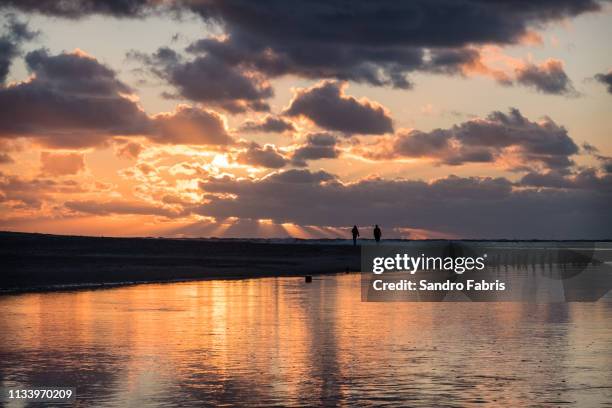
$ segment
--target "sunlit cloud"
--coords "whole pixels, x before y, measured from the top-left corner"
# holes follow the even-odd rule
[[[607,139],[609,119],[600,105],[609,96],[611,60],[604,53],[594,58],[592,49],[605,48],[604,33],[611,6],[592,0],[566,3],[540,2],[529,5],[468,2],[371,3],[355,1],[348,16],[345,3],[330,1],[323,9],[304,5],[297,14],[292,3],[242,9],[238,20],[232,3],[214,1],[177,3],[175,9],[190,19],[189,24],[174,24],[169,43],[158,43],[148,24],[133,24],[150,15],[162,20],[176,17],[159,2],[140,2],[132,7],[117,9],[85,2],[10,2],[36,23],[40,35],[25,24],[20,32],[8,23],[0,31],[0,123],[0,227],[51,232],[132,235],[329,238],[350,237],[350,226],[358,224],[367,238],[374,222],[383,224],[386,237],[420,238],[451,238],[492,232],[477,216],[497,214],[501,230],[515,232],[515,226],[504,221],[515,216],[526,231],[546,230],[553,236],[564,226],[569,231],[598,231],[608,220],[599,205],[609,192],[612,157]],[[112,24],[131,35],[107,48],[87,36],[57,36],[56,24],[72,34],[82,26],[101,35]],[[473,220],[473,229],[447,215],[459,208]],[[599,214],[600,223],[580,224],[575,213]],[[484,14],[497,24],[482,24]],[[577,147],[587,140],[592,149]],[[507,215],[520,206],[521,214]],[[575,18],[590,13],[589,20]]]
[[[503,48],[496,46],[485,46],[477,50],[478,57],[463,64],[461,68],[464,75],[469,76],[479,75],[491,77],[500,83],[508,86],[516,84],[531,87],[540,92],[551,94],[561,94],[571,96],[578,95],[564,69],[564,64],[561,60],[550,58],[540,62],[533,62],[531,56],[523,59],[516,58],[504,53]]]

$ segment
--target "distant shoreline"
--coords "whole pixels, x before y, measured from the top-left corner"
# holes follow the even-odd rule
[[[348,245],[352,245],[352,240],[350,237],[344,238],[322,238],[310,239],[290,237],[262,238],[190,237],[139,236],[100,236],[38,233],[11,231],[4,231],[0,230],[0,239],[6,236],[26,236],[76,238],[112,239],[123,240],[131,240],[135,239],[152,240],[185,241],[230,242],[280,243],[285,244],[301,243],[305,244],[312,243],[340,243]],[[596,239],[535,239],[493,238],[465,238],[447,239],[441,238],[419,239],[386,238],[382,237],[384,242],[446,242],[450,241],[457,242],[612,242],[612,238]],[[360,237],[358,242],[374,242],[374,238],[368,238]]]
[[[0,260],[2,267],[0,274],[0,295],[19,293],[108,288],[135,284],[177,282],[217,279],[243,279],[263,277],[316,275],[360,271],[360,247],[353,247],[351,240],[249,239],[215,238],[123,238],[72,236],[11,232],[0,232]],[[540,240],[453,240],[453,242],[495,242],[504,243],[537,242],[609,242],[600,240],[595,241],[579,240],[566,241]],[[384,240],[385,244],[411,240]],[[361,240],[366,244],[371,244],[371,240]],[[445,240],[418,240],[423,241],[449,241]]]
[[[109,238],[0,232],[0,261],[3,266],[0,275],[0,294],[103,288],[145,283],[154,283],[217,279],[238,279],[281,276],[299,276],[356,271],[360,270],[360,249],[351,245],[335,245],[327,243],[283,243],[230,240],[124,238]]]

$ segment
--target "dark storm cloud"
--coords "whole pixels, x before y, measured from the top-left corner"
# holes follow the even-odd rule
[[[244,131],[258,132],[269,133],[276,133],[291,132],[296,130],[296,129],[293,123],[283,118],[268,115],[261,120],[257,121],[247,121],[239,128]]]
[[[223,60],[212,55],[198,56],[190,60],[186,60],[176,52],[164,46],[152,55],[147,55],[133,51],[129,55],[133,58],[145,63],[154,74],[167,81],[176,88],[178,95],[166,95],[170,97],[179,97],[195,101],[214,105],[233,113],[243,112],[249,109],[256,111],[269,111],[269,106],[264,100],[273,96],[273,90],[259,74],[245,71],[238,67],[229,65]]]
[[[203,39],[193,44],[187,49],[192,52],[208,55],[224,61],[230,66],[246,67],[262,73],[270,77],[292,74],[312,79],[329,78],[365,83],[377,86],[390,86],[407,89],[412,86],[407,77],[408,72],[424,67],[424,50],[417,48],[391,47],[379,50],[377,46],[369,46],[362,44],[348,44],[344,45],[331,41],[316,44],[316,50],[299,49],[299,45],[290,42],[278,44],[278,48],[269,48],[269,43],[253,43],[251,37],[242,41],[239,34],[234,34],[230,40]]]
[[[531,30],[546,24],[602,9],[598,0],[570,0],[526,2],[518,0],[492,1],[480,0],[424,0],[400,2],[390,0],[373,2],[365,0],[347,2],[339,0],[322,0],[309,2],[278,0],[261,3],[242,0],[172,0],[168,1],[144,0],[76,0],[64,1],[42,0],[0,0],[0,7],[69,18],[98,14],[119,17],[143,17],[154,11],[177,15],[189,9],[207,21],[222,26],[228,36],[227,40],[206,39],[193,44],[191,51],[205,53],[205,60],[195,59],[184,68],[213,77],[220,67],[229,70],[232,77],[240,78],[241,74],[230,70],[254,69],[268,76],[293,74],[309,78],[331,78],[409,89],[408,73],[419,70],[433,70],[452,73],[458,72],[458,66],[474,56],[465,50],[467,46],[490,44],[515,44]],[[431,61],[426,58],[427,51],[454,49],[459,51],[438,53]],[[177,84],[180,90],[187,92],[189,85]],[[229,109],[237,109],[231,102]]]
[[[400,134],[394,144],[394,148],[392,154],[396,154],[400,156],[413,157],[427,157],[432,155],[441,154],[451,148],[451,136],[448,130],[436,129],[430,132],[413,131],[407,134]]]
[[[81,96],[89,96],[112,97],[119,93],[131,93],[131,89],[126,85],[117,79],[115,71],[100,63],[93,57],[81,52],[65,53],[50,56],[47,50],[41,49],[27,53],[25,60],[29,71],[36,75],[36,80],[49,85],[50,88],[56,89],[64,94],[71,94]]]
[[[600,73],[595,75],[595,79],[606,86],[607,86],[607,91],[612,94],[612,70],[607,73]]]
[[[160,114],[150,117],[129,97],[133,90],[117,78],[116,72],[102,64],[93,57],[79,51],[52,55],[45,50],[37,50],[27,54],[25,58],[28,70],[34,75],[31,79],[0,89],[0,138],[32,137],[48,147],[79,148],[101,144],[113,135],[143,135],[158,143],[209,145],[220,145],[233,143],[233,139],[228,134],[223,120],[219,114],[199,108],[181,105],[173,112]]]
[[[13,59],[20,54],[20,47],[23,42],[33,40],[39,33],[31,30],[28,25],[29,24],[19,21],[13,14],[7,14],[4,26],[4,30],[0,32],[3,35],[0,35],[0,86],[4,84],[8,75]]]
[[[115,72],[100,63],[94,58],[79,52],[67,54],[51,55],[45,50],[38,50],[26,54],[27,68],[34,74],[33,78],[15,85],[0,89],[0,137],[38,136],[46,145],[65,147],[77,147],[90,146],[101,142],[103,134],[131,134],[142,132],[148,124],[148,118],[134,102],[119,94],[131,92],[130,88],[116,78]]]
[[[336,176],[325,171],[318,171],[314,172],[307,170],[292,169],[281,172],[272,174],[264,179],[268,182],[275,183],[302,184],[308,184],[326,182],[331,181],[336,179]]]
[[[522,177],[518,184],[522,186],[551,188],[564,189],[579,189],[589,191],[593,191],[606,192],[612,194],[612,174],[598,174],[597,170],[593,168],[585,168],[573,173],[568,173],[552,171],[545,173],[537,173],[531,172]]]
[[[470,120],[447,129],[436,129],[430,132],[413,131],[399,134],[392,139],[391,146],[383,145],[379,150],[366,148],[364,155],[373,158],[395,158],[399,157],[418,158],[429,158],[437,160],[442,164],[458,165],[473,162],[492,162],[507,155],[514,155],[527,166],[537,163],[547,168],[558,169],[570,167],[573,163],[571,157],[579,152],[578,147],[568,134],[566,129],[548,118],[540,122],[533,122],[526,118],[516,109],[511,109],[509,113],[493,112],[484,119]]]
[[[523,67],[516,69],[515,73],[517,82],[523,85],[532,87],[543,93],[572,95],[576,93],[571,81],[564,71],[562,63],[556,60],[551,60],[539,65],[529,63]]]
[[[474,57],[472,52],[439,53],[429,62],[425,57],[425,49],[461,49],[469,45],[495,44],[515,44],[532,29],[553,21],[557,21],[600,9],[600,3],[595,0],[575,0],[527,2],[511,0],[496,2],[482,0],[436,1],[425,0],[404,2],[388,1],[326,1],[304,2],[278,0],[267,2],[263,5],[242,0],[212,0],[214,1],[183,3],[206,20],[220,23],[229,35],[227,41],[205,40],[195,44],[192,49],[219,57],[231,64],[249,65],[271,76],[294,74],[310,78],[332,78],[405,88],[411,86],[405,75],[416,70],[457,71],[457,66]]]
[[[401,226],[448,232],[465,237],[567,238],[608,237],[612,227],[612,216],[609,211],[610,190],[595,189],[514,189],[512,183],[504,178],[465,178],[453,176],[430,182],[400,179],[396,180],[366,179],[350,184],[342,184],[329,172],[322,178],[306,170],[292,170],[279,173],[260,180],[209,179],[201,183],[201,188],[210,195],[210,201],[196,209],[199,214],[217,217],[235,217],[255,219],[271,219],[277,223],[292,222],[301,225],[327,226],[366,225]],[[300,182],[293,180],[298,174]]]
[[[359,0],[348,3],[338,0],[322,0],[307,2],[279,0],[268,1],[264,4],[251,2],[247,0],[172,0],[168,1],[154,0],[0,0],[0,7],[61,17],[76,18],[94,14],[109,15],[119,17],[139,17],[154,9],[181,10],[191,10],[207,20],[224,24],[231,35],[242,34],[257,43],[268,39],[275,47],[286,41],[301,45],[331,42],[349,44],[404,46],[456,47],[468,44],[495,43],[507,44],[519,40],[531,27],[576,16],[586,12],[601,10],[600,2],[593,0],[547,0],[526,3],[520,0],[508,0],[493,2],[482,0],[420,0],[408,2]]]
[[[321,128],[343,132],[349,134],[381,134],[393,132],[392,120],[387,111],[381,106],[364,99],[360,100],[344,94],[345,84],[327,81],[309,88],[298,90],[284,114],[290,116],[302,116],[309,119]]]
[[[328,159],[338,158],[340,151],[336,148],[337,140],[335,136],[324,133],[319,134],[311,134],[307,136],[306,143],[297,148],[293,153],[292,158],[292,164],[296,166],[303,167],[307,166],[307,161],[311,160]]]
[[[430,53],[430,60],[428,64],[428,69],[433,72],[452,74],[457,74],[461,73],[461,67],[466,65],[473,64],[479,61],[481,57],[478,50],[471,48],[443,48],[441,49],[433,49]]]
[[[566,167],[572,164],[570,157],[579,151],[578,147],[569,135],[564,127],[557,124],[548,117],[539,122],[531,121],[522,115],[519,110],[513,108],[507,114],[499,111],[493,112],[483,121],[469,121],[452,128],[457,138],[464,144],[470,146],[500,148],[511,146],[516,146],[520,148],[522,157],[528,161],[540,161],[552,167]]]
[[[284,167],[289,162],[273,145],[266,145],[263,147],[257,143],[253,142],[248,144],[247,149],[243,152],[239,153],[237,157],[237,161],[242,164],[246,164],[252,166],[276,169]]]
[[[312,2],[289,1],[279,0],[266,2],[265,7],[245,0],[214,0],[205,2],[185,2],[190,8],[205,18],[222,20],[231,29],[243,30],[249,34],[267,38],[286,38],[305,41],[336,41],[341,43],[384,44],[404,45],[453,46],[485,42],[506,43],[517,40],[524,35],[531,25],[575,16],[588,11],[600,10],[599,2],[591,0],[549,0],[527,3],[520,0],[510,0],[495,2],[483,0],[436,1],[422,0],[408,2],[382,1],[373,3],[365,0],[349,2],[321,0]],[[359,30],[350,29],[359,26]]]
[[[159,0],[0,0],[0,7],[5,8],[19,10],[25,12],[35,12],[47,15],[69,18],[79,18],[94,14],[109,15],[117,17],[123,17],[130,18],[143,16],[161,3]]]

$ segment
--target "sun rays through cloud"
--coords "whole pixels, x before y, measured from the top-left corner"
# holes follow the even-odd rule
[[[605,48],[610,26],[610,4],[596,0],[571,0],[530,5],[432,2],[398,4],[354,2],[349,6],[331,0],[324,9],[305,4],[297,14],[289,2],[243,8],[234,2],[133,2],[133,8],[80,2],[0,2],[0,161],[0,229],[79,234],[196,237],[244,237],[346,238],[353,224],[367,229],[381,223],[389,236],[400,238],[494,237],[595,238],[606,234],[612,223],[605,204],[611,195],[612,153],[609,110],[612,57],[592,50]]]

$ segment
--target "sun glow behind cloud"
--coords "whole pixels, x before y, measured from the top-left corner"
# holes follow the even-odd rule
[[[593,194],[608,191],[607,168],[612,147],[609,137],[608,93],[600,82],[588,79],[611,68],[612,56],[592,56],[592,45],[603,46],[610,30],[609,12],[558,10],[563,20],[535,7],[531,16],[537,24],[517,20],[510,28],[527,28],[492,42],[485,31],[473,31],[484,38],[456,47],[457,33],[444,48],[423,42],[403,49],[402,38],[394,38],[395,48],[388,48],[384,36],[379,39],[380,52],[354,53],[331,39],[310,38],[314,43],[340,47],[323,59],[315,52],[299,65],[300,52],[310,51],[310,43],[290,36],[279,36],[265,45],[262,55],[233,36],[232,23],[212,29],[196,18],[179,27],[167,16],[148,17],[136,24],[128,17],[74,17],[74,24],[64,24],[61,17],[45,18],[36,13],[21,15],[44,34],[37,42],[20,42],[0,96],[8,108],[25,99],[28,107],[0,119],[0,228],[114,235],[348,237],[345,224],[377,222],[389,213],[401,219],[404,207],[423,197],[445,202],[460,194],[474,209],[491,199],[510,201],[517,190],[540,194],[545,203],[555,194]],[[384,229],[391,235],[408,237],[457,236],[457,230],[424,215]],[[493,138],[462,137],[456,129],[477,128]],[[425,61],[413,61],[409,50],[425,50]],[[262,39],[256,25],[244,27],[257,42]],[[79,122],[89,106],[97,107],[89,122]],[[506,126],[511,134],[502,133],[504,119],[520,118]],[[57,100],[74,101],[65,113]],[[578,148],[585,140],[599,151]],[[39,103],[32,95],[55,95]],[[512,139],[514,144],[499,147],[496,141]],[[395,191],[418,190],[404,198]],[[335,27],[328,27],[327,35],[339,35]],[[444,133],[455,133],[445,145]],[[207,57],[216,50],[218,62]],[[310,24],[309,8],[302,17]],[[515,106],[520,116],[507,113]],[[108,30],[111,21],[121,29]],[[21,98],[3,100],[18,92]],[[120,37],[128,29],[136,35]],[[169,42],[176,29],[181,34]],[[563,25],[571,20],[572,31]],[[127,67],[119,71],[127,56]],[[379,60],[391,56],[398,61]]]

